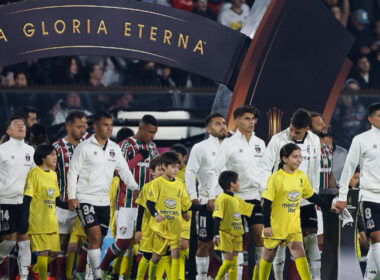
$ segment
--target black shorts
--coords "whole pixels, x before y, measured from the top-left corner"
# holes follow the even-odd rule
[[[310,204],[310,205],[301,206],[300,208],[301,228],[309,228],[318,229],[318,221],[316,209],[314,204]]]
[[[246,221],[249,227],[250,226],[256,224],[264,224],[263,212],[262,209],[261,204],[259,200],[246,200],[246,202],[253,204],[254,204],[254,208],[251,217],[247,218],[246,217]]]
[[[16,232],[22,234],[26,234],[28,230],[29,222],[28,216],[25,212],[23,204],[1,204],[0,207],[0,225],[1,223],[0,232],[1,235],[10,234]]]
[[[213,240],[214,236],[214,220],[212,217],[212,212],[205,210],[201,211],[197,211],[195,215],[196,223],[196,233],[199,241],[208,242]]]
[[[374,232],[380,230],[380,205],[379,203],[363,201],[362,204],[362,211],[363,211],[362,215],[364,218],[364,223],[368,233]]]
[[[102,235],[105,236],[107,235],[110,219],[110,206],[96,206],[91,204],[85,203],[80,203],[80,207],[77,211],[78,216],[81,223],[86,232],[88,228],[99,225],[101,230]]]

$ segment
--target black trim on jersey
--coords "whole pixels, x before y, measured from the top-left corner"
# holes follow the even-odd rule
[[[219,218],[214,218],[214,235],[219,235],[219,231],[221,219]]]
[[[271,209],[272,201],[269,200],[264,198],[263,209],[264,227],[267,228],[271,227],[271,223],[270,219],[271,215]]]
[[[155,208],[156,203],[153,202],[149,200],[147,200],[146,205],[152,216],[153,217],[155,217],[158,213],[156,209]]]
[[[308,201],[316,204],[322,208],[322,209],[326,211],[330,210],[331,206],[328,201],[323,198],[317,194],[315,193],[309,198],[307,198]]]
[[[145,209],[143,206],[139,205],[138,208],[138,212],[136,224],[136,230],[137,232],[141,231],[143,217]]]

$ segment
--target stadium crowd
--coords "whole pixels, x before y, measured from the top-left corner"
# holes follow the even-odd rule
[[[31,85],[38,86],[49,85],[75,87],[80,86],[94,88],[113,86],[129,86],[169,88],[183,88],[216,87],[214,82],[196,75],[162,65],[158,65],[153,62],[146,62],[118,57],[103,57],[82,56],[78,57],[64,57],[46,58],[13,65],[8,67],[0,68],[0,85],[6,87],[26,87]],[[339,22],[353,34],[356,40],[349,57],[355,64],[344,87],[354,90],[363,89],[380,89],[380,6],[379,1],[342,0],[321,0],[331,11]],[[235,0],[228,1],[220,0],[143,0],[143,1],[177,8],[203,16],[239,31],[247,18],[249,10],[255,1]],[[1,0],[0,5],[15,1]]]
[[[300,108],[291,117],[289,127],[274,135],[267,145],[254,134],[255,127],[260,118],[260,111],[252,105],[239,106],[233,113],[237,130],[228,133],[224,117],[216,111],[205,118],[205,128],[209,138],[194,145],[190,150],[181,144],[176,144],[158,152],[154,139],[160,125],[153,115],[143,115],[136,133],[127,128],[120,130],[115,141],[111,140],[114,119],[106,111],[100,111],[93,116],[93,131],[89,132],[86,114],[82,111],[72,111],[65,118],[66,135],[51,142],[45,137],[37,137],[30,128],[36,126],[37,114],[32,110],[25,110],[9,119],[6,132],[9,138],[0,145],[0,270],[3,276],[13,280],[18,273],[20,279],[27,279],[28,275],[45,279],[52,277],[59,279],[84,279],[86,269],[96,279],[117,279],[122,276],[126,279],[189,279],[186,270],[191,236],[195,236],[197,249],[195,255],[197,279],[223,279],[227,273],[230,279],[268,279],[272,266],[276,280],[295,279],[297,271],[301,279],[320,279],[323,226],[321,211],[343,212],[346,207],[348,190],[359,186],[364,220],[358,232],[358,242],[369,252],[364,280],[374,279],[379,270],[380,234],[378,187],[379,175],[377,171],[379,159],[380,102],[369,105],[367,116],[372,128],[354,137],[349,152],[337,148],[321,114]],[[318,195],[319,190],[339,186],[338,201],[332,202]],[[253,241],[255,267],[251,271],[244,260],[247,254],[249,240]],[[293,274],[284,275],[286,246],[293,257]],[[102,259],[100,249],[109,229],[115,238]],[[222,255],[222,263],[215,259],[216,251]]]

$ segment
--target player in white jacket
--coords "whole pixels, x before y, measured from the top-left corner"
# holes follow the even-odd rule
[[[16,240],[19,248],[18,262],[19,266],[20,279],[23,280],[27,279],[28,273],[28,267],[31,262],[30,240],[27,234],[29,222],[28,219],[28,210],[23,204],[25,180],[30,169],[34,167],[33,157],[34,153],[33,147],[25,143],[24,140],[26,133],[26,129],[25,120],[19,116],[14,116],[8,122],[6,131],[10,138],[10,140],[0,145],[0,232],[2,239],[0,246],[0,264],[6,258],[16,244]]]
[[[190,198],[194,204],[205,204],[214,199],[214,195],[210,193],[207,182],[208,173],[212,167],[219,152],[222,143],[226,136],[226,124],[223,116],[219,113],[215,112],[206,117],[205,123],[206,131],[210,134],[208,138],[194,145],[191,151],[187,164],[185,174],[186,187],[189,194]],[[213,244],[213,240],[214,236],[213,231],[214,224],[211,211],[199,211],[195,213],[198,242],[198,246],[196,256],[197,280],[206,280],[209,267],[209,254]],[[196,183],[198,180],[198,195]]]
[[[95,279],[101,279],[102,275],[100,268],[101,253],[100,248],[103,237],[107,234],[110,216],[110,205],[109,194],[111,182],[116,169],[120,177],[130,189],[137,191],[138,187],[133,177],[118,145],[109,139],[112,133],[113,125],[112,117],[107,112],[100,112],[93,117],[95,134],[85,141],[79,144],[75,150],[71,161],[68,173],[68,187],[69,209],[72,211],[76,210],[82,225],[85,229],[89,243],[88,244],[88,255]]]
[[[347,195],[350,180],[359,164],[360,167],[360,191],[359,200],[361,203],[362,217],[364,217],[366,227],[371,239],[371,245],[368,262],[374,262],[378,273],[380,270],[380,103],[376,103],[369,106],[368,113],[368,119],[372,126],[371,129],[354,137],[347,156],[339,184],[339,197],[336,206],[341,211],[347,206]],[[376,272],[371,275],[367,274],[365,279],[374,279]]]
[[[311,124],[311,120],[310,113],[304,109],[298,109],[291,118],[290,127],[280,132],[272,137],[268,145],[263,161],[263,179],[262,183],[265,187],[268,179],[273,172],[277,171],[280,160],[280,151],[283,146],[288,143],[296,143],[301,149],[302,162],[299,169],[307,175],[312,186],[315,192],[319,193],[320,175],[320,160],[321,156],[320,141],[319,137],[311,132],[309,128]],[[305,200],[301,200],[301,225],[303,233],[305,250],[310,263],[311,273],[314,279],[320,279],[320,270],[321,264],[316,233],[317,233],[317,215],[315,205]],[[282,280],[285,261],[285,253],[286,247],[279,247],[276,257],[273,263],[273,267],[276,280]]]

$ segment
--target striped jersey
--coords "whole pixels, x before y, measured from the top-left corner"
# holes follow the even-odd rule
[[[55,147],[57,154],[57,167],[56,171],[58,179],[58,185],[60,192],[61,197],[63,201],[67,202],[68,201],[67,190],[67,173],[69,168],[69,164],[71,160],[72,156],[74,152],[75,146],[64,138],[62,138],[53,143],[54,148]]]
[[[140,189],[147,183],[151,180],[150,176],[149,167],[150,162],[155,156],[159,154],[156,146],[154,142],[146,144],[138,140],[133,137],[129,137],[121,142],[119,144],[121,148],[122,154],[126,160],[128,162],[134,158],[138,153],[139,149],[149,150],[149,157],[144,160],[139,162],[131,171]],[[117,204],[118,208],[123,207],[137,207],[134,202],[138,195],[133,195],[133,192],[131,190],[127,190],[125,183],[122,181],[120,181],[119,188],[117,194]]]
[[[321,148],[321,156],[320,183],[320,189],[327,189],[329,184],[329,180],[331,175],[332,169],[332,163],[333,151],[331,147],[328,144],[322,143]]]

